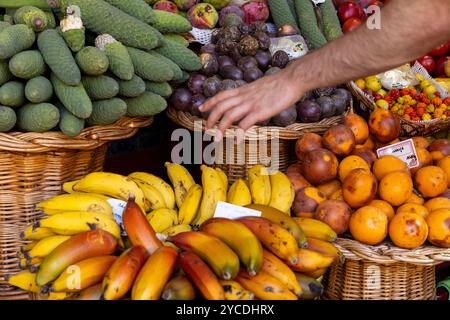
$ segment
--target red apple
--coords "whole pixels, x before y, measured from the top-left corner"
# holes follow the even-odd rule
[[[354,30],[362,24],[365,22],[359,18],[350,18],[344,23],[343,28],[343,32],[346,33],[350,32]]]
[[[439,46],[432,51],[429,55],[436,58],[436,57],[440,57],[443,56],[449,51],[450,47],[450,42]]]
[[[361,12],[362,8],[357,3],[351,2],[345,2],[339,6],[338,13],[341,22],[345,22],[351,18],[360,18],[361,16]]]
[[[450,56],[444,56],[436,59],[435,62],[436,66],[434,71],[433,76],[436,78],[446,77],[445,72],[445,63],[450,60]]]
[[[429,55],[425,55],[417,60],[428,72],[429,74],[433,74],[434,71],[436,67],[436,64],[433,58]]]

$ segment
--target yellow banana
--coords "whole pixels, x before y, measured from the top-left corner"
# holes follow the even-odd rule
[[[83,260],[75,264],[68,266],[66,270],[55,280],[49,288],[43,287],[42,292],[78,292],[84,289],[101,282],[104,276],[117,258],[116,256],[110,256],[100,256]]]
[[[245,271],[241,270],[235,280],[241,284],[244,288],[254,293],[257,298],[263,300],[298,300],[297,296],[293,293],[277,279],[263,271],[261,271],[256,275],[252,277]]]
[[[70,293],[62,292],[51,292],[48,294],[40,294],[39,297],[40,299],[45,300],[64,300],[71,297],[71,295]]]
[[[38,242],[30,251],[25,253],[25,256],[30,259],[33,258],[42,258],[47,256],[57,247],[62,243],[71,238],[69,237],[71,236],[62,236],[58,235],[56,236],[51,236],[43,239]]]
[[[179,214],[178,219],[180,224],[190,224],[194,220],[200,206],[203,191],[201,186],[195,183],[189,190],[186,196],[184,201],[179,210]]]
[[[40,240],[50,236],[56,235],[51,229],[47,228],[38,227],[34,224],[27,227],[20,235],[22,239],[31,240]]]
[[[27,270],[24,270],[14,275],[9,277],[7,280],[9,284],[29,292],[37,293],[41,290],[40,289],[36,284],[36,274],[31,272]]]
[[[39,241],[33,241],[23,246],[21,249],[22,252],[27,252],[31,250],[38,242]]]
[[[132,300],[159,300],[165,286],[172,276],[174,270],[178,259],[178,255],[177,251],[169,247],[160,247],[149,257],[139,273],[134,283],[132,290]]]
[[[152,211],[147,215],[147,219],[153,228],[155,232],[159,233],[166,229],[178,224],[178,219],[177,212],[173,209],[164,208],[160,208]]]
[[[232,249],[230,248],[221,240],[204,232],[184,232],[168,239],[168,241],[172,242],[178,247],[186,251],[193,252],[207,263],[219,278],[226,280],[234,279],[239,270],[239,259]]]
[[[143,191],[146,202],[146,207],[149,209],[154,209],[164,208],[168,207],[163,196],[159,190],[151,185],[141,180],[132,178],[135,182],[141,189]]]
[[[162,179],[154,175],[148,173],[140,172],[135,172],[131,174],[130,173],[129,177],[136,181],[139,180],[148,184],[155,188],[160,192],[164,199],[167,208],[174,209],[175,207],[175,194],[173,188],[167,183]]]
[[[337,235],[335,231],[329,226],[325,223],[321,221],[314,219],[308,218],[294,217],[294,219],[299,226],[300,226],[307,238],[312,238],[329,242],[333,242],[337,239]]]
[[[134,181],[127,177],[118,174],[103,172],[94,172],[86,176],[73,186],[73,190],[80,192],[94,193],[107,195],[120,200],[127,201],[131,195],[134,195],[136,203],[144,210],[145,208],[145,199],[142,191]]]
[[[74,180],[76,181],[72,181],[64,183],[62,187],[63,191],[70,194],[75,192],[74,188],[73,190],[74,185],[78,183],[80,181],[78,180]]]
[[[24,270],[28,268],[30,272],[35,273],[40,265],[44,258],[33,258],[29,259],[24,257],[20,257],[19,260],[19,269]]]
[[[172,185],[174,189],[176,202],[178,208],[180,208],[189,190],[195,183],[194,179],[186,168],[179,164],[167,162],[166,161],[165,166],[166,166],[168,175],[171,181]]]
[[[184,224],[180,224],[180,225],[173,226],[162,231],[161,233],[167,236],[174,236],[180,233],[184,232],[188,232],[192,231],[192,227],[189,225]]]
[[[225,294],[225,299],[228,300],[254,300],[254,294],[251,292],[243,288],[238,282],[230,280],[220,280],[220,284],[221,284],[224,290]]]
[[[287,176],[283,172],[277,171],[270,175],[271,191],[271,197],[270,201],[269,206],[277,209],[289,215],[290,215],[291,207],[294,201],[295,197],[295,192],[291,183]]]
[[[88,231],[95,229],[99,229],[107,231],[113,235],[116,239],[120,239],[120,227],[111,216],[108,216],[101,213],[91,212],[67,212],[65,213],[57,214],[41,220],[36,224],[39,226],[49,228],[56,233],[66,235],[73,235]]]
[[[181,275],[175,277],[167,283],[161,296],[165,300],[194,300],[196,295],[194,286],[191,282],[186,276]]]
[[[225,172],[220,168],[216,167],[215,169],[217,172],[222,182],[222,184],[226,191],[227,189],[228,191],[228,178]]]
[[[248,170],[249,181],[252,198],[253,203],[257,204],[268,205],[271,199],[271,186],[269,174],[267,168],[261,165],[256,165]]]
[[[257,237],[243,224],[237,221],[221,218],[212,218],[205,222],[201,227],[201,231],[205,232],[221,240],[233,250],[238,255],[240,260],[245,267],[249,274],[254,275],[259,272],[263,262],[263,249]]]
[[[294,264],[298,262],[297,251],[298,253],[298,246],[297,241],[289,232],[279,225],[267,219],[258,217],[244,217],[242,218],[236,219],[246,225],[257,237],[266,248],[273,253],[282,259],[287,260]]]
[[[301,286],[302,290],[302,294],[301,299],[304,300],[311,300],[320,297],[322,294],[324,289],[322,284],[314,278],[312,278],[303,274],[297,273],[295,273],[296,278],[298,283]]]
[[[277,279],[282,283],[290,290],[295,293],[299,298],[302,293],[302,289],[298,283],[295,276],[294,272],[281,260],[277,257],[268,251],[264,249],[264,258],[262,268],[261,270],[272,276]]]
[[[297,272],[304,273],[310,273],[316,271],[320,269],[328,268],[333,262],[334,258],[330,256],[326,256],[317,252],[307,249],[298,249],[297,254],[297,262],[293,263],[290,261],[286,261],[290,268]]]
[[[112,216],[112,209],[108,202],[107,202],[96,195],[85,193],[75,193],[71,194],[66,194],[57,196],[46,200],[38,204],[37,208],[41,210],[46,214],[51,215],[71,211],[99,212],[108,215]]]
[[[217,204],[220,201],[226,201],[226,190],[223,185],[223,182],[216,170],[208,166],[202,165],[201,167],[202,175],[203,195],[200,206],[199,212],[194,222],[195,225],[200,225],[207,220],[213,217],[214,215]]]
[[[248,188],[246,183],[242,179],[238,179],[233,183],[228,192],[227,198],[227,202],[236,205],[241,206],[245,206],[251,204],[252,202],[251,194],[249,188]]]

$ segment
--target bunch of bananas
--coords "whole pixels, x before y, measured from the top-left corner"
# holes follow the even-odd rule
[[[259,166],[250,169],[248,181],[238,180],[228,188],[228,179],[223,170],[202,166],[202,184],[197,184],[186,168],[177,164],[165,163],[171,184],[149,173],[136,172],[127,177],[105,172],[92,173],[80,180],[64,184],[63,189],[68,193],[44,201],[37,206],[47,216],[24,230],[22,238],[31,241],[22,248],[20,255],[21,272],[8,278],[9,283],[23,289],[39,294],[47,299],[114,300],[130,297],[135,300],[191,300],[198,293],[205,299],[250,300],[255,299],[312,299],[320,295],[323,289],[319,280],[331,264],[341,258],[341,254],[331,242],[336,239],[336,233],[327,225],[315,219],[293,218],[288,214],[293,200],[292,186],[286,176],[279,172],[269,175],[266,168]],[[213,217],[217,201],[225,201],[260,211],[262,217],[244,217],[233,220]],[[122,229],[114,219],[113,210],[108,201],[111,198],[128,201],[122,216],[123,228],[127,236],[122,238]]]

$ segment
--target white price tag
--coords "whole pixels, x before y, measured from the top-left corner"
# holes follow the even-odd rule
[[[261,216],[261,212],[260,211],[247,208],[235,205],[225,202],[219,201],[217,204],[214,216],[216,218],[220,218],[235,219],[247,216],[259,217]]]
[[[320,5],[318,4],[322,4],[326,2],[326,0],[311,0],[315,6]]]
[[[400,159],[406,163],[410,169],[418,167],[420,165],[414,143],[412,139],[408,139],[379,149],[377,150],[377,154],[379,158],[386,155],[391,155],[396,157]]]
[[[112,198],[107,200],[107,201],[111,206],[113,211],[113,215],[115,220],[120,227],[122,236],[127,236],[125,229],[123,225],[122,216],[126,206],[127,202],[120,200]]]

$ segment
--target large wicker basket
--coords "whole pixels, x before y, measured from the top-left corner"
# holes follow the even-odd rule
[[[19,272],[17,253],[23,244],[20,238],[20,233],[25,227],[36,220],[40,214],[35,208],[36,204],[49,197],[61,193],[61,186],[64,182],[76,180],[91,172],[103,170],[108,142],[128,138],[134,135],[140,127],[144,127],[149,125],[153,122],[152,118],[123,118],[113,125],[93,127],[85,129],[80,136],[73,138],[68,137],[59,132],[37,133],[18,133],[0,134],[0,300],[11,299],[27,299],[30,295],[6,283],[5,276]]]
[[[296,140],[302,136],[305,132],[310,132],[322,134],[332,126],[341,123],[346,115],[353,109],[352,102],[346,112],[342,115],[328,118],[316,123],[295,123],[287,127],[265,126],[255,126],[247,131],[244,140],[244,146],[239,148],[236,141],[231,150],[227,150],[220,155],[216,155],[219,160],[213,165],[222,169],[227,174],[230,183],[241,178],[246,179],[248,170],[256,164],[261,164],[285,171],[289,165],[295,161],[295,155],[294,148]],[[170,119],[175,123],[191,131],[200,131],[205,132],[205,120],[195,116],[188,112],[179,111],[170,107],[167,112]],[[236,139],[238,127],[232,126],[225,132],[225,138],[229,138]]]
[[[332,266],[324,279],[325,289],[324,298],[338,300],[430,300],[435,298],[436,283],[435,278],[435,265],[450,260],[450,249],[444,249],[431,246],[426,246],[413,250],[400,249],[387,242],[377,246],[368,246],[350,239],[339,238],[336,245],[343,253],[345,258],[343,262],[336,263]]]

